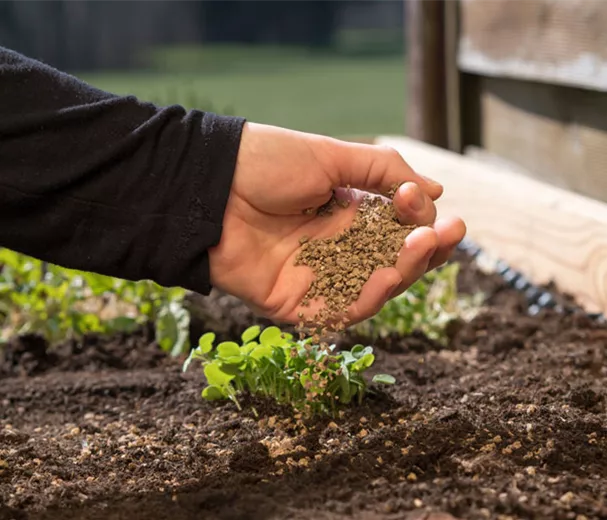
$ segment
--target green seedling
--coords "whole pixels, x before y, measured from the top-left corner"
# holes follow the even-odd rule
[[[247,329],[242,335],[240,343],[224,342],[215,345],[215,335],[211,333],[204,334],[183,365],[183,371],[187,370],[193,360],[201,361],[207,385],[202,392],[202,397],[208,400],[231,399],[240,411],[241,407],[238,396],[244,392],[270,397],[280,403],[292,405],[296,409],[311,415],[329,413],[334,415],[340,405],[346,405],[352,402],[361,403],[369,387],[363,375],[372,365],[375,359],[372,347],[357,344],[349,351],[335,351],[335,344],[324,348],[312,343],[312,338],[296,341],[291,334],[282,332],[278,327],[269,327],[262,330],[258,325]],[[395,384],[392,376],[381,374],[374,377],[373,382],[380,384]]]
[[[403,294],[387,302],[379,313],[374,317],[355,326],[354,330],[363,336],[374,339],[387,337],[391,335],[403,336],[418,331],[424,333],[427,337],[444,345],[449,340],[446,333],[448,324],[458,319],[469,320],[476,314],[482,303],[483,295],[479,294],[471,297],[458,296],[457,285],[457,278],[459,271],[459,264],[451,263],[440,269],[432,271],[416,282]]]
[[[148,323],[153,324],[157,341],[163,350],[176,356],[189,351],[189,313],[184,305],[186,290],[179,288],[165,288],[147,280],[135,282],[91,273],[61,268],[6,249],[0,249],[0,341],[5,341],[16,335],[31,333],[42,334],[51,344],[71,338],[78,338],[88,333],[109,334],[119,332],[131,332]]]
[[[186,290],[178,287],[168,288],[163,287],[150,280],[132,281],[109,277],[92,273],[83,273],[73,272],[82,276],[95,297],[106,297],[111,295],[116,302],[120,302],[134,309],[131,326],[135,328],[151,322],[154,326],[155,338],[162,350],[176,356],[186,353],[190,349],[189,338],[190,315],[185,305]]]

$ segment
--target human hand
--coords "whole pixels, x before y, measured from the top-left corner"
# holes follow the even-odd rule
[[[218,288],[240,298],[260,314],[279,321],[294,323],[298,321],[299,305],[314,276],[310,268],[293,265],[300,248],[300,238],[305,235],[311,239],[330,237],[350,226],[361,198],[359,191],[351,194],[352,203],[346,208],[327,216],[305,213],[306,208],[319,208],[331,198],[333,190],[348,186],[368,192],[387,194],[394,184],[403,184],[394,197],[395,209],[402,223],[420,226],[407,236],[395,266],[376,270],[363,288],[359,298],[349,309],[348,318],[351,325],[377,313],[387,300],[403,292],[426,272],[444,263],[465,234],[465,225],[459,218],[437,219],[434,201],[443,193],[440,185],[414,173],[396,151],[384,147],[345,142],[317,135],[303,133],[265,125],[246,123],[243,132],[231,191],[225,212],[220,243],[209,251],[211,281]],[[322,303],[313,303],[305,312],[318,310]]]

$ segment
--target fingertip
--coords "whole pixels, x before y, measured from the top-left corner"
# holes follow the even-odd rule
[[[394,268],[383,268],[374,272],[364,286],[358,299],[352,306],[349,316],[353,322],[362,321],[378,313],[391,295],[399,286],[402,282],[402,278],[398,270]]]
[[[433,269],[443,264],[448,261],[457,246],[465,236],[466,232],[466,225],[462,220],[456,217],[439,219],[434,226],[437,234],[439,246],[430,261],[428,269]]]
[[[426,226],[432,224],[436,219],[437,211],[436,207],[431,198],[419,185],[413,182],[405,182],[397,191],[394,197],[393,203],[400,221],[404,224],[414,224],[420,226]]]
[[[416,211],[422,209],[424,200],[422,191],[418,184],[411,182],[404,182],[398,189],[395,195],[396,201],[411,207]]]
[[[449,226],[454,226],[460,228],[464,230],[466,229],[466,226],[464,222],[461,218],[453,216],[449,216],[451,217],[441,217],[440,222],[437,222],[437,224],[444,227]]]
[[[410,233],[406,238],[403,247],[399,253],[396,266],[402,278],[405,285],[409,285],[425,271],[432,257],[435,253],[439,245],[438,236],[434,229],[427,227],[419,227]]]
[[[412,231],[405,239],[404,249],[416,253],[421,256],[425,256],[427,251],[435,250],[438,246],[438,235],[435,229],[427,226],[420,226]]]
[[[430,198],[434,201],[441,197],[444,191],[443,185],[425,176],[421,175],[419,176],[425,181],[426,185],[426,192]]]
[[[435,222],[434,228],[442,243],[454,244],[455,245],[461,241],[465,236],[467,232],[467,228],[465,223],[461,218],[455,217],[448,217],[444,218],[441,218]]]

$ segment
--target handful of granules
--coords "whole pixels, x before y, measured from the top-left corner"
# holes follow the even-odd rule
[[[323,297],[325,305],[315,316],[307,317],[301,311],[299,329],[303,330],[307,322],[318,324],[314,335],[323,334],[330,330],[340,331],[346,327],[348,307],[359,298],[363,286],[375,271],[381,268],[394,266],[405,239],[417,226],[400,224],[391,200],[398,186],[394,186],[389,194],[390,202],[380,197],[368,196],[362,200],[350,228],[330,238],[309,240],[303,237],[301,250],[295,261],[295,265],[305,265],[313,270],[315,278],[300,304],[306,308],[311,301]],[[330,201],[318,210],[317,214],[329,214],[339,206],[344,206],[333,197]]]

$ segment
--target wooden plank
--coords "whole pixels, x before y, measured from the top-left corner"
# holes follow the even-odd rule
[[[539,179],[607,202],[607,95],[598,92],[544,84],[495,78],[480,78],[480,145],[489,152],[522,166]]]
[[[560,289],[575,296],[578,302],[591,312],[607,312],[607,204],[555,187],[495,165],[491,165],[403,137],[378,137],[376,142],[394,147],[415,170],[441,182],[445,188],[445,193],[438,203],[439,216],[456,215],[464,219],[468,227],[468,236],[492,254],[502,259],[537,283],[555,282]]]
[[[407,107],[407,134],[412,137],[439,146],[447,146],[447,135],[444,54],[445,50],[444,35],[444,0],[406,0],[407,16],[408,62],[407,71],[408,88]]]
[[[603,0],[461,0],[461,30],[459,54],[459,65],[462,70],[487,76],[516,78],[588,88],[607,92],[607,2]]]

